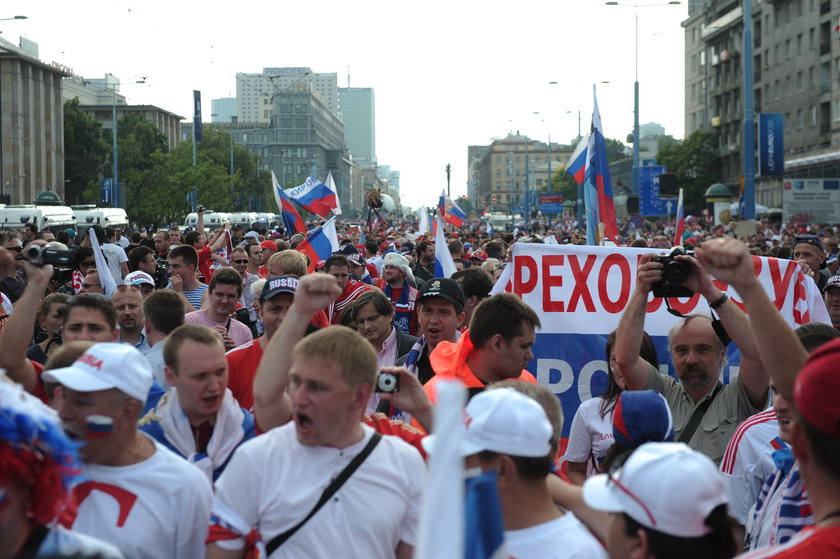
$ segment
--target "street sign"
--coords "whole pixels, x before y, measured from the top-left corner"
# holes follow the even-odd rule
[[[544,214],[549,214],[562,213],[564,206],[564,196],[561,194],[547,194],[545,195],[540,195],[540,211]]]
[[[674,212],[669,212],[664,202],[659,196],[659,176],[668,170],[665,166],[650,165],[639,167],[640,200],[639,209],[642,216],[663,216]]]

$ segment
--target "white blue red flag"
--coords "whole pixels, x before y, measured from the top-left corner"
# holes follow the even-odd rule
[[[306,233],[306,226],[299,213],[279,184],[273,171],[271,173],[274,196],[288,235],[290,236],[296,233]]]
[[[683,189],[680,187],[679,193],[675,225],[674,246],[681,246],[685,229],[685,217],[683,195]]]
[[[584,183],[585,199],[588,204],[587,209],[587,217],[594,216],[594,222],[590,227],[589,218],[587,222],[587,240],[589,244],[598,244],[590,242],[590,229],[598,228],[598,222],[604,225],[603,235],[618,245],[618,233],[615,213],[614,200],[610,180],[605,140],[594,86],[593,87],[593,100],[594,104],[591,128],[587,153]]]
[[[312,273],[315,269],[319,261],[328,259],[333,254],[333,243],[329,233],[328,226],[332,223],[332,234],[335,234],[334,224],[332,218],[330,221],[314,229],[305,240],[298,245],[297,250],[305,254],[309,259],[308,271]]]
[[[340,205],[340,201],[335,183],[330,170],[329,170],[327,178],[325,182],[326,186],[335,194],[335,199],[336,207],[331,210],[333,214],[337,216],[342,214],[341,206]]]
[[[440,215],[437,215],[435,219],[436,223],[435,243],[434,272],[435,277],[442,278],[450,278],[457,270],[444,235],[444,231]]]
[[[308,177],[304,183],[294,188],[285,190],[286,195],[293,201],[307,210],[325,219],[333,210],[338,208],[338,203],[336,194],[326,185],[315,177]]]
[[[440,211],[444,221],[451,224],[456,227],[460,227],[468,216],[447,196],[445,191],[443,191],[440,197],[439,204]]]
[[[571,175],[578,184],[583,184],[586,165],[586,159],[589,141],[589,134],[581,138],[570,158],[567,165],[566,172]]]

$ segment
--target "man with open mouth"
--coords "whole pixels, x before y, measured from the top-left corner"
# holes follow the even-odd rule
[[[218,480],[206,558],[213,559],[245,558],[247,545],[258,530],[267,557],[280,556],[273,551],[281,546],[283,557],[385,557],[410,558],[417,538],[417,527],[425,467],[419,451],[395,437],[381,437],[361,421],[377,375],[377,355],[370,343],[357,332],[341,326],[330,326],[303,338],[312,316],[330,304],[342,291],[333,276],[317,273],[301,277],[293,303],[265,351],[254,384],[257,417],[261,426],[281,424],[291,414],[293,420],[241,445]],[[288,381],[290,409],[275,409],[271,415],[261,414],[261,406],[270,406],[285,397],[285,382],[276,382],[279,370]],[[289,340],[297,340],[292,351],[285,351]],[[340,486],[332,480],[343,479],[342,472],[348,472]]]

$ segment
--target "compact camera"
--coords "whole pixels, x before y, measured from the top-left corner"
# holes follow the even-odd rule
[[[390,373],[380,372],[377,377],[376,381],[375,392],[378,393],[393,393],[399,391],[399,379],[397,375]]]
[[[196,208],[196,213],[206,212],[206,206],[202,205],[197,205]]]
[[[692,270],[692,266],[684,261],[676,260],[676,256],[685,255],[693,256],[693,252],[687,252],[681,247],[675,247],[667,256],[663,256],[652,258],[651,261],[663,264],[663,279],[652,285],[652,290],[654,297],[662,298],[681,297],[690,297],[694,295],[693,291],[683,285]]]
[[[70,266],[74,255],[74,250],[60,250],[45,248],[39,245],[33,245],[24,250],[24,258],[30,263],[37,266],[43,266],[49,264],[61,266]]]

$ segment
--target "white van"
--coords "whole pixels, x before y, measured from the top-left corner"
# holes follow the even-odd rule
[[[204,215],[204,226],[205,230],[213,230],[224,226],[224,224],[229,222],[229,214],[222,212],[206,212]],[[194,230],[197,226],[197,222],[198,218],[197,213],[193,212],[186,215],[185,226]]]
[[[97,225],[104,228],[109,226],[124,229],[128,227],[128,218],[125,210],[121,208],[100,208],[95,205],[77,205],[71,206],[74,212],[79,233],[83,234],[90,226]]]
[[[27,223],[31,222],[36,224],[39,230],[49,230],[55,233],[63,229],[76,227],[76,221],[73,210],[66,206],[39,206],[31,205],[6,205],[0,208],[0,228],[7,229],[20,229]]]
[[[239,225],[243,230],[247,231],[253,229],[258,220],[258,215],[254,212],[238,212],[229,214],[229,222],[232,226]]]

